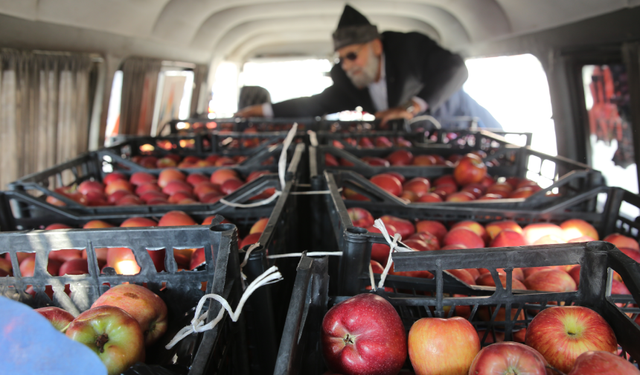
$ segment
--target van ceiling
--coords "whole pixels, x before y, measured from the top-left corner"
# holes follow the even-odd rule
[[[225,60],[240,62],[259,56],[309,55],[314,56],[330,56],[333,51],[330,36],[336,25],[345,2],[328,0],[104,0],[0,0],[0,13],[9,16],[0,18],[0,42],[15,46],[19,41],[32,48],[58,48],[65,43],[65,35],[73,35],[84,48],[92,47],[95,51],[122,55],[126,53],[175,59],[178,54],[184,56],[184,60],[202,63]],[[427,34],[452,50],[464,52],[469,46],[555,27],[622,9],[640,5],[639,0],[397,0],[355,0],[348,2],[368,17],[380,30],[417,31]],[[60,31],[60,37],[56,40],[56,31]],[[16,28],[23,32],[16,36]]]

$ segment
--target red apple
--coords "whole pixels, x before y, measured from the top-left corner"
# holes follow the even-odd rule
[[[438,374],[467,374],[472,363],[481,348],[480,341],[475,329],[469,321],[459,316],[447,319],[435,318],[422,318],[413,323],[408,336],[408,352],[413,369],[417,375]]]
[[[107,196],[109,196],[113,194],[118,191],[125,191],[131,193],[135,192],[134,191],[133,185],[131,185],[128,181],[124,180],[115,180],[106,186],[104,191]]]
[[[456,182],[453,176],[454,175],[444,175],[434,180],[432,186],[436,187],[443,184],[451,184],[456,185]]]
[[[231,169],[219,169],[212,173],[210,177],[210,182],[221,186],[227,179],[234,178],[239,178],[239,177],[236,171]]]
[[[100,228],[106,228],[113,227],[115,226],[111,224],[101,220],[92,220],[84,224],[83,228],[85,229]]]
[[[250,182],[264,175],[270,174],[271,172],[265,170],[262,170],[258,171],[254,171],[249,174],[246,179],[246,182]]]
[[[456,184],[450,183],[441,183],[443,184],[436,185],[433,192],[434,193],[438,195],[443,199],[447,197],[449,195],[457,192],[458,188]]]
[[[152,191],[156,192],[160,192],[162,189],[158,186],[156,182],[146,182],[137,186],[135,190],[135,194],[139,196],[145,195],[144,194]]]
[[[132,250],[127,248],[109,248],[107,253],[106,266],[114,268],[114,269],[117,274],[128,275],[134,275],[140,273],[140,267],[137,262],[134,254]]]
[[[128,180],[126,176],[123,174],[118,172],[114,172],[106,175],[103,179],[103,184],[107,185],[116,180]]]
[[[633,259],[637,262],[640,262],[640,250],[635,249],[631,248],[620,247],[619,250],[629,257]]]
[[[395,196],[400,196],[403,190],[401,182],[395,177],[391,175],[387,174],[380,174],[375,176],[371,177],[370,181],[374,184],[378,186],[382,189]]]
[[[475,200],[475,196],[473,194],[466,191],[462,191],[458,192],[454,192],[446,196],[445,202],[464,202],[471,201]]]
[[[614,354],[604,351],[589,351],[579,355],[576,360],[571,370],[567,375],[617,375],[621,374],[630,375],[640,375],[640,370],[627,360]]]
[[[165,169],[159,174],[158,179],[158,184],[162,189],[166,186],[172,181],[186,181],[186,176],[182,172],[178,170],[173,168],[168,168],[170,169]]]
[[[478,183],[473,183],[471,184],[465,185],[461,190],[461,192],[468,192],[472,194],[473,194],[476,199],[483,195],[486,190],[486,188],[482,185]]]
[[[429,203],[441,202],[443,201],[439,194],[432,193],[427,193],[418,198],[418,202],[422,202]]]
[[[503,229],[505,230],[500,231],[496,237],[491,240],[489,247],[502,247],[521,246],[525,246],[528,244],[522,234],[516,231],[508,229]]]
[[[533,290],[555,292],[569,292],[578,290],[576,284],[572,277],[565,271],[558,269],[546,269],[534,273],[525,278],[524,283],[528,290]]]
[[[132,217],[125,220],[125,221],[121,223],[120,227],[151,227],[158,226],[157,222],[151,219],[140,217]]]
[[[413,160],[412,164],[416,166],[422,166],[437,165],[437,159],[432,155],[416,155]]]
[[[157,341],[164,333],[167,328],[167,307],[165,303],[159,296],[143,286],[135,284],[120,284],[109,289],[104,293],[92,304],[92,308],[100,306],[115,306],[120,307],[136,319],[139,323],[145,337],[145,345],[150,345]]]
[[[490,238],[493,239],[498,235],[498,233],[504,229],[509,229],[521,233],[523,232],[521,227],[515,221],[509,220],[504,220],[502,221],[495,221],[487,224],[485,227]]]
[[[602,240],[613,244],[619,248],[628,248],[638,250],[640,251],[640,247],[635,239],[618,233],[614,233],[607,236]]]
[[[491,286],[496,286],[494,279],[490,273],[486,273],[479,276],[476,280],[476,285]],[[527,288],[513,273],[511,278],[512,286],[511,286],[513,290],[518,289],[523,290],[527,290]],[[507,285],[507,278],[506,273],[498,273],[498,277],[501,283],[502,287],[506,289]]]
[[[235,178],[230,178],[223,182],[220,188],[220,191],[225,195],[231,194],[232,193],[241,187],[244,183],[242,180]]]
[[[413,158],[413,154],[406,150],[397,150],[392,153],[385,158],[390,162],[392,166],[407,166],[412,164]]]
[[[544,236],[551,235],[561,238],[563,237],[563,230],[560,226],[550,223],[535,223],[527,225],[523,228],[522,233],[527,243],[528,244],[532,244],[542,237]]]
[[[526,186],[524,187],[518,188],[512,192],[509,196],[509,198],[527,198],[542,189],[538,186]]]
[[[57,331],[64,332],[65,328],[75,319],[73,315],[67,311],[61,308],[54,306],[49,306],[33,309],[47,319],[55,328]]]
[[[505,182],[499,182],[489,186],[486,191],[486,194],[498,194],[502,196],[503,197],[507,197],[514,189],[511,185]]]
[[[174,180],[169,182],[163,187],[162,192],[170,196],[175,194],[179,192],[183,192],[191,194],[193,191],[193,187],[185,181],[179,180]]]
[[[145,351],[143,331],[135,318],[119,307],[111,306],[102,306],[90,309],[82,313],[71,322],[65,333],[68,337],[87,346],[97,354],[105,365],[109,375],[122,373],[137,362],[144,362],[145,356]]]
[[[79,184],[77,191],[86,196],[89,192],[93,191],[97,192],[102,193],[104,192],[105,186],[103,183],[97,181],[93,181],[87,180]]]
[[[501,342],[492,344],[482,349],[475,358],[469,370],[469,374],[479,375],[510,374],[547,375],[547,362],[542,355],[532,348],[526,345],[516,342]]]
[[[321,338],[323,354],[328,367],[335,372],[343,374],[397,374],[404,364],[407,354],[406,334],[400,317],[393,306],[386,300],[378,295],[367,293],[357,295],[332,307],[325,315],[322,324]]]
[[[451,225],[451,229],[460,228],[466,228],[474,232],[482,238],[486,245],[489,243],[489,236],[485,229],[482,225],[475,221],[469,220],[465,220],[457,223],[452,226]]]
[[[149,183],[154,183],[154,185],[157,181],[157,180],[156,176],[146,172],[136,172],[131,175],[131,176],[129,180],[130,183],[136,186],[138,186]]]
[[[448,232],[446,228],[442,223],[438,221],[428,220],[423,220],[416,223],[416,232],[427,232],[432,234],[436,236],[439,242],[442,243],[444,237]]]
[[[567,220],[561,223],[560,226],[563,232],[563,238],[567,241],[580,237],[587,236],[592,238],[597,241],[599,238],[597,230],[589,223],[581,219],[576,218]]]
[[[479,156],[472,154],[467,154],[461,159],[459,161],[454,170],[453,176],[458,185],[466,185],[470,183],[480,183],[484,178],[487,172],[487,167]]]
[[[370,264],[372,269],[372,272],[375,274],[382,274],[384,271],[384,267],[378,262],[374,260],[370,260]]]
[[[124,196],[118,200],[114,205],[118,206],[141,205],[143,202],[141,199],[131,194]]]
[[[240,248],[244,248],[245,246],[254,244],[254,243],[258,242],[263,232],[255,232],[246,236],[241,242],[239,246]]]
[[[462,245],[468,248],[482,248],[485,246],[484,242],[481,237],[471,230],[466,228],[457,228],[453,229],[446,234],[442,242],[443,246],[452,245]]]
[[[617,343],[615,335],[608,323],[596,312],[586,307],[578,306],[554,306],[543,310],[536,315],[528,326],[525,343],[535,349],[543,355],[550,365],[565,373],[570,372],[579,355],[590,350],[601,350],[613,353],[617,352]]]
[[[357,227],[366,228],[371,227],[374,223],[374,219],[370,212],[362,208],[354,207],[346,210],[352,222],[353,226]]]
[[[399,234],[404,238],[408,238],[410,236],[415,233],[415,227],[410,221],[389,215],[385,215],[379,218],[386,224],[389,224],[394,226]]]
[[[330,154],[326,153],[328,154],[325,154],[325,165],[328,167],[335,167],[339,166],[339,164],[334,155]]]
[[[421,177],[415,177],[407,182],[403,185],[403,189],[411,191],[416,194],[418,198],[430,192],[430,185],[429,181],[425,178]]]
[[[368,165],[375,166],[389,167],[390,165],[389,161],[386,161],[388,160],[377,157],[366,157],[366,156],[361,158],[361,160],[362,160],[368,164]]]
[[[426,245],[428,250],[436,250],[440,249],[440,245],[438,240],[436,236],[428,232],[417,232],[410,236],[409,239],[417,239],[424,242]]]
[[[187,192],[181,191],[175,193],[168,198],[168,202],[170,203],[177,204],[182,204],[181,202],[185,201],[186,200],[193,200],[194,196],[191,194]]]
[[[125,190],[119,190],[117,191],[116,191],[112,194],[108,195],[107,200],[108,203],[112,204],[116,204],[118,201],[124,197],[133,194],[129,191]]]
[[[448,272],[454,276],[467,284],[472,285],[476,285],[475,279],[474,278],[467,270],[463,269],[451,269],[446,271]]]
[[[65,261],[61,266],[58,273],[59,276],[63,276],[67,274],[70,275],[80,275],[89,273],[88,268],[87,260],[82,258],[76,258]]]
[[[165,226],[176,226],[193,225],[197,225],[196,223],[189,215],[182,211],[170,211],[163,215],[159,222],[158,221],[158,226],[162,227]]]

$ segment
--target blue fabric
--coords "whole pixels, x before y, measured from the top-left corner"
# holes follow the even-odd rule
[[[20,375],[77,375],[106,375],[107,371],[99,357],[83,344],[73,341],[57,330],[50,324],[48,320],[25,304],[0,296],[0,361],[3,374]]]
[[[430,114],[434,117],[439,120],[445,129],[454,126],[452,119],[466,116],[479,118],[478,127],[498,130],[502,130],[502,126],[491,114],[488,110],[483,107],[464,91],[460,89]]]

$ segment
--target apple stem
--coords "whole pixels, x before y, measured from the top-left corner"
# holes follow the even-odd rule
[[[105,333],[104,333],[97,337],[95,344],[101,354],[102,353],[104,352],[104,346],[109,340],[108,335]]]

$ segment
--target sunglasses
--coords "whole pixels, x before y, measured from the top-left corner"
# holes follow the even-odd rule
[[[354,51],[348,52],[345,56],[339,57],[341,56],[337,56],[336,61],[336,63],[342,64],[345,60],[351,61],[355,61],[358,57],[360,50],[366,46],[366,44],[364,44]]]

